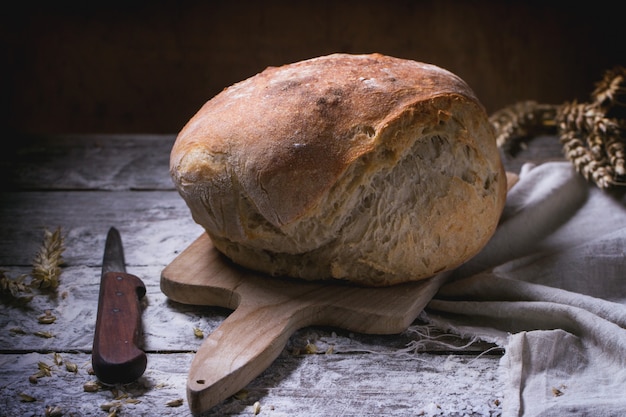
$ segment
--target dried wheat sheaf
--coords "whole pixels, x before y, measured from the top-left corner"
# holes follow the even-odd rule
[[[558,105],[538,103],[534,101],[522,101],[506,107],[492,114],[490,120],[495,129],[498,147],[509,153],[525,140],[541,134],[557,134],[566,158],[572,162],[576,170],[586,179],[593,182],[602,189],[626,185],[626,68],[619,66],[605,72],[603,77],[596,85],[590,96],[590,102],[580,103],[573,101]]]

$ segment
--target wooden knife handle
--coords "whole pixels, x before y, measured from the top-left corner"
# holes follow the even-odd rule
[[[140,377],[145,370],[147,363],[147,358],[145,354],[139,347],[141,335],[141,307],[140,300],[146,293],[145,285],[139,278],[131,274],[116,272],[107,272],[102,276],[92,355],[92,367],[97,377],[106,384],[129,383]]]

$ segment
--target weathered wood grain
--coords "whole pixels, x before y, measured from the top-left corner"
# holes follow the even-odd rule
[[[169,174],[169,154],[176,135],[94,135],[21,135],[9,138],[8,148],[0,154],[0,174],[5,189],[33,190],[174,190]]]
[[[175,135],[128,135],[112,136],[90,135],[30,138],[0,157],[3,186],[0,192],[0,268],[11,277],[29,273],[31,263],[42,242],[43,230],[60,227],[65,235],[64,263],[58,289],[53,295],[36,292],[26,309],[0,302],[0,415],[45,415],[45,406],[60,406],[67,415],[107,415],[99,406],[115,399],[111,388],[92,393],[82,391],[83,384],[96,378],[87,374],[93,340],[104,240],[109,227],[116,226],[122,235],[128,271],[142,278],[147,288],[142,318],[144,332],[143,347],[148,354],[148,366],[142,379],[117,390],[140,403],[122,402],[122,415],[190,415],[185,395],[188,370],[200,345],[232,312],[224,308],[181,304],[168,299],[159,288],[160,273],[203,232],[193,221],[186,206],[172,186],[168,171],[169,150]],[[245,388],[248,394],[226,400],[206,414],[212,416],[251,416],[254,402],[261,402],[261,416],[322,416],[413,415],[476,416],[498,415],[501,409],[497,370],[501,352],[486,344],[470,344],[451,335],[444,344],[422,337],[428,330],[418,318],[408,331],[397,335],[372,336],[329,327],[307,327],[294,333],[277,359]],[[514,159],[504,159],[507,169],[517,172],[523,162],[560,158],[560,149],[554,137],[537,138]],[[36,385],[27,380],[36,371],[39,360],[53,365],[54,352],[80,366],[76,375],[54,365],[52,376],[38,379]],[[57,318],[53,324],[40,324],[37,318],[48,311]],[[182,407],[167,407],[167,401],[184,398]],[[20,392],[33,396],[36,402],[22,402]],[[43,338],[34,334],[38,331],[49,331],[54,337]],[[205,333],[202,339],[193,335],[196,328]],[[421,353],[413,353],[413,346],[422,346]]]
[[[498,415],[501,410],[501,397],[497,373],[497,360],[491,356],[475,357],[452,355],[418,354],[401,357],[385,354],[309,354],[293,355],[285,353],[269,368],[237,395],[228,399],[205,413],[206,417],[254,415],[252,406],[258,401],[261,407],[260,416],[286,417],[299,416],[462,416],[477,417]],[[142,377],[134,383],[112,387],[100,386],[97,392],[84,392],[84,384],[96,382],[95,376],[89,374],[90,356],[83,353],[61,352],[60,357],[63,363],[58,366],[52,353],[0,354],[0,416],[44,416],[46,407],[59,407],[66,416],[104,416],[109,414],[102,409],[107,405],[118,405],[119,415],[146,416],[191,416],[185,396],[185,380],[194,353],[148,354],[148,368]],[[51,376],[38,378],[36,383],[29,382],[29,377],[37,372],[39,361],[50,366]],[[78,370],[75,374],[66,370],[65,363],[77,364]],[[169,401],[183,400],[179,407],[168,406]],[[24,402],[22,394],[32,397],[34,401]]]
[[[165,265],[202,233],[202,229],[192,220],[187,207],[175,191],[112,191],[61,191],[53,192],[31,191],[27,192],[0,192],[0,199],[4,202],[0,206],[0,265],[29,265],[41,242],[44,229],[54,229],[60,226],[65,235],[66,249],[64,256],[68,266],[79,265],[101,265],[106,233],[111,226],[117,227],[121,234],[125,248],[126,260],[129,265]]]

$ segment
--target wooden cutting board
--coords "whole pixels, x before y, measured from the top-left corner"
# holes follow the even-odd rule
[[[186,304],[219,306],[235,310],[203,343],[196,354],[190,368],[187,384],[187,393],[190,410],[195,414],[203,413],[243,388],[269,366],[283,350],[290,336],[298,329],[314,325],[330,326],[366,334],[394,334],[404,332],[434,295],[445,279],[443,274],[427,280],[381,288],[370,288],[338,283],[298,281],[265,276],[234,265],[217,252],[207,235],[203,234],[161,272],[161,289],[166,296],[175,301]]]
[[[362,287],[332,282],[310,282],[269,277],[237,266],[218,253],[207,235],[202,234],[161,272],[161,291],[172,300],[185,304],[218,306],[235,310],[203,343],[196,354],[190,368],[187,384],[187,393],[190,410],[195,414],[203,413],[243,388],[269,366],[283,350],[290,336],[298,329],[312,325],[331,326],[365,334],[397,334],[407,329],[445,281],[447,274],[441,274],[427,280],[381,288]],[[507,187],[509,191],[519,179],[516,174],[507,172]]]

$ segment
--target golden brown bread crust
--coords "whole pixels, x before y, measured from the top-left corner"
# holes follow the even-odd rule
[[[276,275],[284,274],[309,279],[337,278],[372,285],[385,285],[424,278],[442,270],[455,267],[475,254],[493,233],[504,202],[506,181],[487,115],[468,85],[452,73],[431,65],[380,55],[336,54],[269,69],[230,87],[207,102],[179,133],[171,154],[170,173],[180,193],[189,206],[195,220],[205,228],[218,249],[238,263]],[[437,247],[424,251],[421,239],[439,240]],[[398,226],[413,216],[413,211],[424,214],[413,219],[412,227]],[[373,200],[382,207],[376,210],[362,210]],[[411,229],[436,229],[414,233]],[[388,187],[399,187],[399,191],[388,191]],[[456,228],[458,222],[469,225]]]

